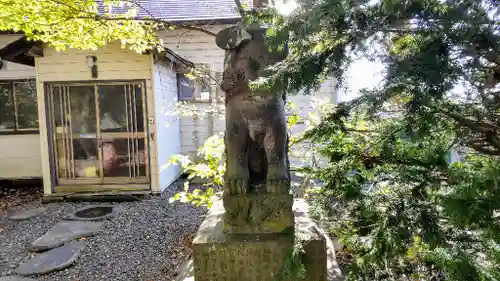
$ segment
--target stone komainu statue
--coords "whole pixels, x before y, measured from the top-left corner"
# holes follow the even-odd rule
[[[257,27],[245,27],[238,25],[224,29],[217,34],[216,41],[217,45],[225,51],[223,79],[221,88],[226,94],[226,131],[225,135],[226,155],[225,195],[241,195],[253,192],[264,192],[278,194],[288,193],[290,184],[288,153],[288,138],[285,111],[285,94],[268,91],[252,91],[249,87],[249,82],[265,76],[265,68],[286,57],[286,52],[279,54],[271,54],[265,40],[266,28]]]

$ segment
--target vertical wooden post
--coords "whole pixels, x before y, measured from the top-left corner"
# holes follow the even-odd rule
[[[95,107],[96,113],[96,137],[98,152],[99,166],[99,170],[100,168],[99,174],[101,182],[102,183],[104,179],[104,173],[103,152],[103,145],[101,127],[101,119],[99,99],[99,90],[98,85],[99,84],[95,83],[93,84],[94,88]]]

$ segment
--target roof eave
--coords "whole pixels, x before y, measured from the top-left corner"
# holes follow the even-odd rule
[[[42,42],[32,41],[28,40],[25,36],[23,36],[0,49],[0,59],[6,61],[18,63],[30,66],[35,66],[35,61],[34,57],[43,57],[43,50],[40,46]]]
[[[184,58],[172,50],[168,48],[164,48],[166,49],[160,54],[164,57],[175,64],[181,72],[189,72],[192,68],[196,67],[194,63]]]
[[[229,17],[231,18],[210,19],[194,19],[178,20],[174,20],[170,21],[172,24],[177,25],[188,25],[186,24],[193,25],[207,25],[228,24],[234,24],[238,23],[241,19],[241,17]]]

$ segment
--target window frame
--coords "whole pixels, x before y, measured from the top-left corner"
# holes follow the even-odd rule
[[[37,87],[35,78],[28,78],[24,79],[20,79],[0,80],[0,84],[8,84],[8,95],[12,102],[12,106],[14,121],[14,128],[10,129],[0,129],[0,135],[7,135],[30,134],[39,134],[39,124],[37,128],[19,128],[19,118],[17,102],[17,98],[15,94],[15,83],[21,83],[26,82],[33,83],[35,87],[35,94],[37,97]],[[40,119],[38,113],[38,107],[37,109],[37,120],[39,123]],[[38,106],[38,98],[36,98],[37,108]]]
[[[183,73],[177,73],[176,75],[177,89],[177,93],[178,101],[183,102],[191,102],[196,100],[196,87],[195,83],[191,79],[187,78],[185,74]],[[185,78],[189,79],[190,81],[194,83],[193,86],[193,94],[191,98],[183,98],[181,91],[182,87],[182,83]]]
[[[204,86],[208,87],[209,93],[208,99],[202,99],[201,95],[203,87],[203,81],[199,79],[192,80],[186,77],[186,73],[177,73],[176,77],[177,81],[177,94],[179,102],[207,103],[220,102],[221,100],[221,91],[219,85],[219,81],[222,77],[222,72],[218,72],[210,69],[208,65],[202,64],[198,64],[195,68],[201,69],[207,72],[211,77],[215,77],[217,82],[212,81],[212,79]],[[181,91],[181,82],[184,77],[188,79],[193,82],[194,91],[192,98],[186,99],[182,98]]]

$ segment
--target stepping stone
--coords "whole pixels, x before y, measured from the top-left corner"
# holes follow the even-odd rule
[[[33,258],[22,264],[14,270],[15,273],[21,275],[37,275],[44,274],[60,270],[68,267],[74,263],[80,255],[82,251],[86,246],[86,242],[82,241],[76,241],[58,248],[56,248],[48,251],[37,255]]]
[[[94,206],[89,206],[79,209],[73,213],[70,214],[64,217],[65,220],[71,220],[92,221],[101,220],[116,216],[119,213],[124,209],[118,205],[92,205]]]
[[[31,250],[37,251],[41,251],[50,249],[55,248],[68,242],[75,239],[82,237],[86,237],[95,235],[103,224],[103,222],[92,222],[70,221],[64,221],[58,223],[53,227],[44,235],[33,242],[33,243],[30,247]]]
[[[15,221],[26,220],[36,216],[46,211],[46,208],[42,207],[38,207],[40,208],[35,208],[33,209],[16,212],[8,215],[8,219],[11,220]]]
[[[15,276],[7,276],[5,277],[0,277],[0,281],[36,281],[38,280],[30,278]]]

